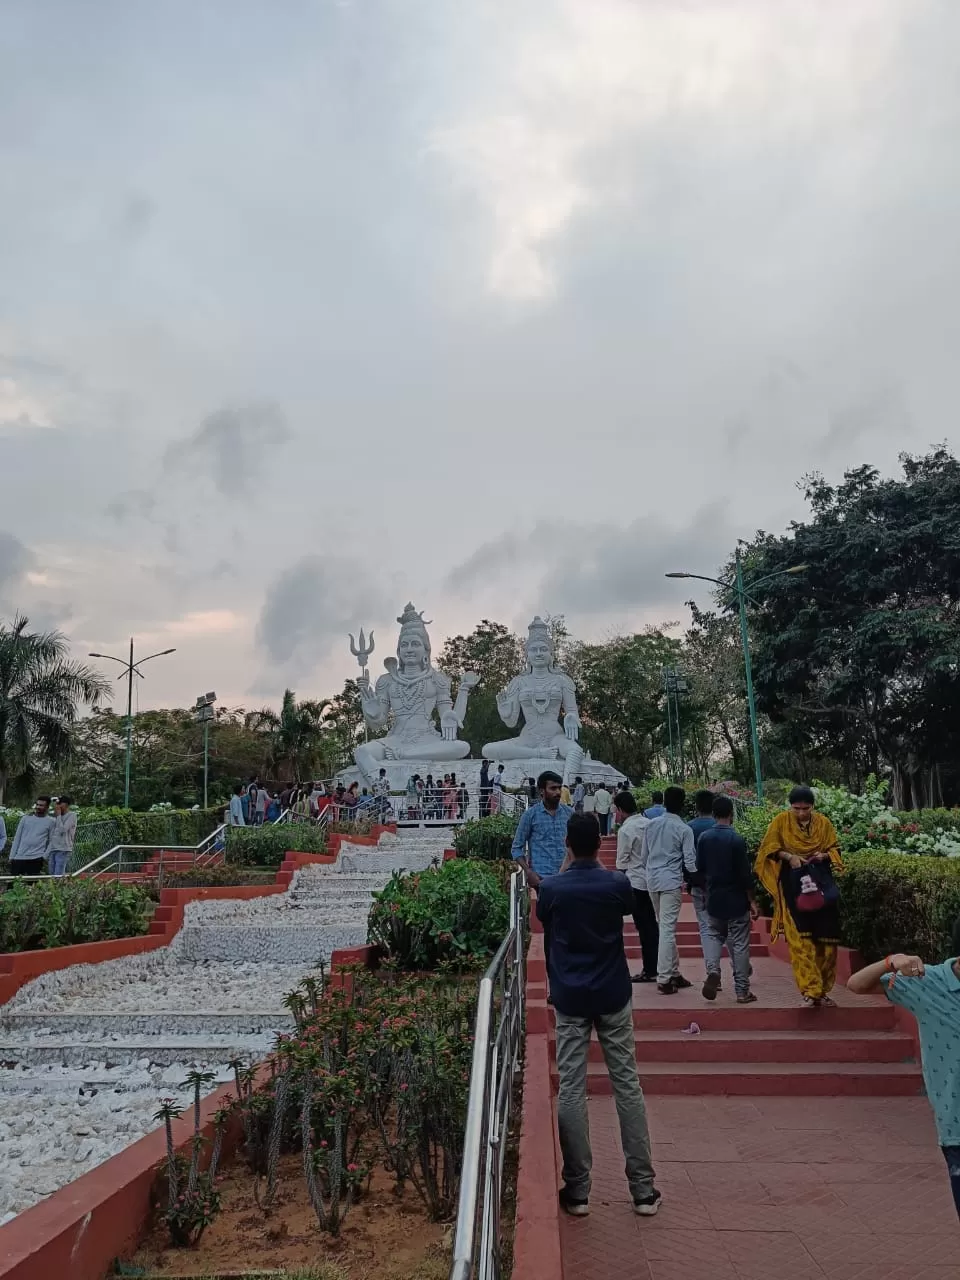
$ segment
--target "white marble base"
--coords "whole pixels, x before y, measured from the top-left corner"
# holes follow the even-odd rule
[[[382,767],[386,769],[392,793],[404,792],[409,778],[417,773],[425,780],[428,774],[441,781],[445,773],[453,772],[458,781],[464,781],[470,796],[470,808],[474,810],[479,791],[481,761],[476,758],[450,762],[408,761],[385,761]],[[530,777],[537,778],[544,770],[552,770],[563,776],[563,761],[540,758],[527,759],[503,762],[505,783],[508,788],[521,788]],[[585,759],[579,772],[586,783],[618,783],[623,781],[623,773],[601,762]],[[360,790],[370,786],[357,767],[353,766],[337,774],[336,781],[348,786],[354,781],[358,782]],[[498,762],[493,761],[489,771],[491,781],[496,774]]]

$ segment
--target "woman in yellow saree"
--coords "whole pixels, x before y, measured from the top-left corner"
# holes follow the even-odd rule
[[[796,910],[792,871],[810,862],[828,862],[837,868],[842,866],[836,830],[828,818],[814,810],[815,797],[809,787],[795,787],[789,797],[790,807],[772,820],[760,845],[755,866],[756,875],[775,902],[770,934],[772,942],[783,934],[789,947],[794,976],[805,1005],[810,1007],[835,1006],[829,994],[835,984],[839,936],[839,912],[836,904],[829,904],[814,912],[800,912]]]

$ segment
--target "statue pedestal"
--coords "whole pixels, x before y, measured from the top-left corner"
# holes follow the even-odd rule
[[[481,761],[476,758],[451,762],[409,761],[385,761],[382,766],[386,771],[392,792],[404,792],[409,778],[418,773],[425,781],[429,773],[437,781],[442,781],[445,774],[453,772],[459,782],[465,783],[469,796],[467,816],[477,816],[480,785]],[[524,787],[530,777],[537,778],[544,770],[552,770],[563,776],[563,761],[537,758],[504,762],[503,780],[508,789],[520,789]],[[623,780],[622,772],[600,762],[585,758],[580,773],[585,783],[604,783],[611,789]],[[334,780],[348,786],[356,780],[360,790],[372,787],[355,765],[339,772]],[[403,801],[400,796],[394,794],[393,803],[398,812]],[[493,761],[489,771],[491,782],[497,771],[497,762]]]

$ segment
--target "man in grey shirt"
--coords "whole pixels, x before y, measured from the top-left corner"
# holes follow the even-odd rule
[[[38,876],[45,874],[50,841],[53,833],[54,819],[49,813],[50,796],[39,796],[36,802],[34,815],[23,815],[17,826],[10,855],[11,875]]]
[[[644,832],[641,858],[645,871],[647,887],[659,924],[658,972],[657,977],[659,993],[670,996],[692,984],[680,974],[676,932],[682,899],[684,871],[689,874],[697,871],[694,833],[681,817],[686,796],[682,788],[673,786],[666,789],[664,796],[665,813],[649,822]]]
[[[59,796],[55,808],[55,823],[49,846],[49,873],[54,876],[62,876],[66,874],[70,858],[72,854],[76,835],[78,818],[76,812],[71,811],[72,799],[68,796]]]

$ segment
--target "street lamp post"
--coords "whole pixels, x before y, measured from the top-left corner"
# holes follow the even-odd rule
[[[118,662],[123,667],[128,683],[125,768],[124,808],[129,808],[132,747],[132,696],[134,675],[144,678],[139,668],[144,663],[154,658],[174,653],[176,649],[172,648],[153,654],[134,662],[134,640],[131,636],[128,662],[110,655],[91,652],[88,657]]]
[[[214,691],[197,697],[195,708],[199,720],[203,726],[203,770],[204,780],[203,784],[204,804],[204,809],[208,809],[208,776],[209,754],[209,730],[210,724],[215,718],[213,707],[217,697]]]
[[[732,588],[737,597],[741,638],[744,659],[745,677],[751,737],[751,744],[754,763],[756,792],[758,801],[763,799],[763,786],[755,699],[746,610],[746,599],[750,598],[744,584],[740,548],[736,547],[735,556],[735,571],[733,584],[712,577],[686,572],[671,572],[664,575],[670,579],[696,579],[711,582],[725,591]],[[751,585],[752,590],[776,577],[795,574],[805,571],[809,566],[802,564],[766,576]]]

